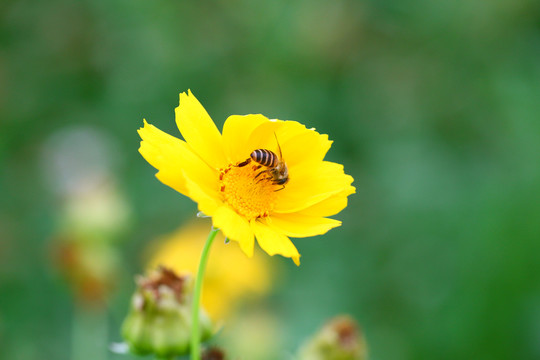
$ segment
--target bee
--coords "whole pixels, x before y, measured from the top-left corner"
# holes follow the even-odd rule
[[[261,171],[255,176],[255,180],[264,173],[266,175],[257,181],[267,180],[271,180],[272,183],[276,185],[282,185],[283,187],[276,191],[284,189],[285,185],[289,180],[287,164],[282,160],[282,153],[277,137],[274,132],[279,152],[279,156],[272,151],[267,149],[257,149],[253,151],[248,159],[243,162],[238,164],[239,167],[245,166],[253,161],[259,165],[259,169],[262,165],[268,168]]]

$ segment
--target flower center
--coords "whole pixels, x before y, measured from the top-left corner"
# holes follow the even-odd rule
[[[276,189],[280,189],[263,173],[258,176],[261,171],[268,169],[258,164],[251,162],[244,166],[230,165],[226,168],[221,170],[220,177],[220,190],[223,195],[225,200],[236,212],[249,220],[261,217],[267,217],[275,205],[277,196]]]

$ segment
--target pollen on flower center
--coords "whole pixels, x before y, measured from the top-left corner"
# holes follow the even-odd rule
[[[276,189],[276,185],[264,177],[264,175],[256,177],[265,168],[252,163],[244,166],[229,165],[227,168],[221,170],[220,177],[220,190],[223,195],[226,202],[239,214],[245,217],[249,220],[261,217],[267,217],[275,205],[277,196]]]

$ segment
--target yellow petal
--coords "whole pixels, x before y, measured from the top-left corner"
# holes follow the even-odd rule
[[[355,189],[352,185],[346,189],[338,193],[327,198],[320,202],[300,211],[299,213],[304,215],[313,216],[326,217],[334,215],[340,212],[347,206],[348,202],[348,196],[355,193]]]
[[[211,192],[206,189],[204,189],[196,182],[186,179],[186,186],[188,190],[189,197],[198,204],[198,209],[204,214],[209,216],[213,216],[219,207],[222,206],[222,202],[215,192]]]
[[[262,123],[252,131],[245,145],[249,155],[253,150],[258,149],[267,149],[278,153],[278,148],[276,140],[276,135],[279,141],[282,137],[280,132],[280,128],[284,125],[285,122],[280,120],[269,120]]]
[[[228,160],[232,163],[242,161],[248,158],[254,149],[249,149],[246,145],[254,129],[255,129],[260,125],[269,121],[265,116],[258,114],[256,115],[244,115],[246,116],[234,115],[230,116],[225,122],[223,130],[223,143],[228,156]]]
[[[240,151],[237,152],[242,160],[248,157],[253,150],[261,148],[271,150],[279,156],[281,148],[282,158],[289,168],[301,163],[316,161],[321,162],[332,144],[327,135],[321,135],[312,129],[308,129],[303,125],[295,121],[267,120],[266,122],[260,121],[260,125],[255,128],[247,127],[244,131],[250,135],[246,143],[246,134],[236,135],[239,137],[229,136]],[[266,118],[261,115],[248,115],[251,116],[257,116],[261,120]],[[238,125],[238,129],[243,128]]]
[[[299,265],[299,261],[300,255],[295,247],[288,237],[273,230],[268,225],[256,220],[252,220],[250,223],[259,244],[262,249],[272,256],[276,254],[292,258],[295,264]]]
[[[312,129],[307,129],[305,126],[293,121],[287,121],[280,129],[279,139],[283,154],[283,159],[286,163],[288,167],[293,167],[300,163],[315,161],[322,161],[330,148],[332,143],[325,134],[321,135]]]
[[[289,169],[289,181],[283,190],[279,192],[279,199],[273,211],[279,213],[290,213],[300,211],[316,204],[334,195],[349,189],[353,179],[351,176],[344,174],[342,165],[330,162],[309,162],[293,167]]]
[[[240,247],[245,254],[249,257],[253,257],[254,239],[253,231],[247,220],[239,215],[227,206],[220,206],[213,215],[213,223],[215,227],[221,229],[227,238],[239,242]]]
[[[284,149],[283,144],[291,139],[308,131],[304,126],[297,122],[293,121],[269,120],[266,122],[262,123],[256,128],[252,132],[248,139],[247,143],[245,144],[245,148],[249,151],[248,154],[255,149],[267,149],[272,151],[279,155],[279,148]],[[283,156],[286,162],[285,154]]]
[[[292,213],[290,214],[273,214],[268,221],[268,225],[287,236],[296,237],[305,237],[321,235],[333,228],[341,225],[341,222],[337,220],[326,218],[309,216],[297,213]]]
[[[184,195],[188,195],[184,176],[181,167],[169,165],[176,163],[182,152],[182,141],[164,132],[149,124],[144,119],[144,127],[137,130],[142,139],[139,150],[142,156],[154,167],[160,171],[156,175],[160,181],[176,190]]]
[[[226,166],[226,160],[223,148],[221,134],[206,111],[192,93],[188,89],[188,94],[184,93],[180,93],[180,104],[175,110],[177,126],[185,140],[193,150],[197,154],[213,169],[218,169]]]
[[[138,132],[142,139],[139,151],[147,161],[159,171],[156,175],[160,181],[196,201],[189,189],[187,182],[195,183],[200,190],[207,194],[205,195],[212,198],[219,198],[218,189],[218,174],[213,170],[195,154],[191,150],[185,142],[170,135],[160,130],[154,126],[144,121],[144,127],[139,129]]]

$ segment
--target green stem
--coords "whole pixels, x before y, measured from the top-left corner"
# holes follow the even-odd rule
[[[191,360],[200,360],[200,343],[201,335],[199,329],[199,316],[200,300],[201,296],[203,279],[205,270],[210,248],[215,237],[220,230],[212,228],[209,234],[202,252],[195,284],[193,296],[192,311],[191,347]]]

